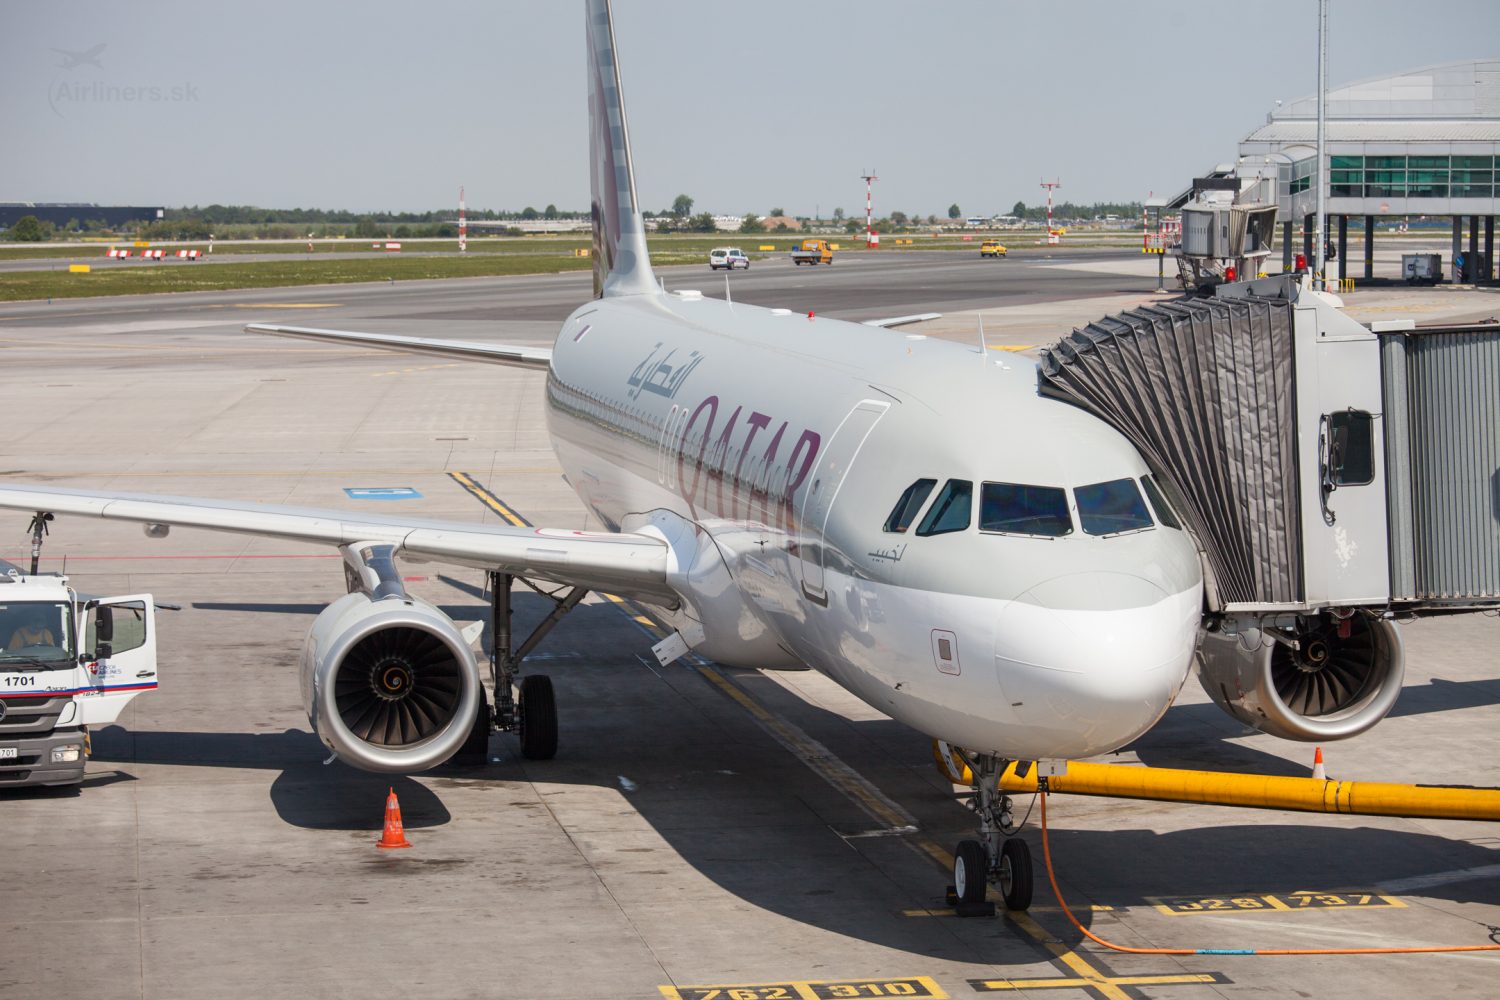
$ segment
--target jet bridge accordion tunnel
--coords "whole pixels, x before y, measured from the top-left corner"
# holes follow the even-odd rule
[[[1336,299],[1281,276],[1216,286],[1212,296],[1171,300],[1090,323],[1041,352],[1039,390],[1100,416],[1133,442],[1150,466],[1199,549],[1205,580],[1205,633],[1196,662],[1206,693],[1233,717],[1277,736],[1313,742],[1357,736],[1385,717],[1400,691],[1404,663],[1397,619],[1500,608],[1500,324],[1418,329],[1408,322],[1365,327],[1343,314]]]

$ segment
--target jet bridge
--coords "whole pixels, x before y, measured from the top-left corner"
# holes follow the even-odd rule
[[[1394,618],[1500,608],[1500,324],[1420,329],[1409,322],[1366,327],[1345,316],[1336,297],[1313,291],[1291,275],[1214,286],[1211,297],[1186,297],[1107,317],[1075,331],[1041,353],[1039,391],[1094,412],[1130,439],[1152,467],[1200,549],[1205,579],[1205,637],[1199,660],[1200,676],[1213,699],[1250,725],[1293,739],[1335,739],[1363,732],[1389,710],[1401,685],[1402,653]]]

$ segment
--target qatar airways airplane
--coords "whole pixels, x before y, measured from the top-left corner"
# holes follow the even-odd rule
[[[639,213],[608,0],[587,0],[596,297],[566,319],[551,350],[256,324],[251,331],[530,368],[546,381],[547,428],[568,482],[608,532],[479,525],[202,499],[3,485],[0,508],[142,522],[153,537],[176,525],[334,545],[343,552],[348,592],[317,616],[302,656],[302,693],[313,729],[336,756],[361,769],[412,773],[440,764],[495,728],[518,728],[526,755],[547,758],[556,750],[556,715],[547,678],[517,671],[538,633],[512,650],[508,594],[514,577],[566,585],[547,627],[592,590],[624,595],[649,606],[674,629],[659,656],[693,651],[724,664],[754,668],[813,667],[885,714],[962,750],[979,800],[980,838],[960,844],[954,878],[961,901],[978,902],[993,881],[1014,909],[1030,902],[1031,864],[995,780],[1002,763],[1090,756],[1128,744],[1158,721],[1187,677],[1197,641],[1203,592],[1199,557],[1134,446],[1098,418],[1038,393],[1034,365],[980,354],[973,347],[874,326],[664,291],[652,272]],[[447,562],[488,570],[496,602],[493,710],[472,643],[479,637],[404,590],[395,559]]]

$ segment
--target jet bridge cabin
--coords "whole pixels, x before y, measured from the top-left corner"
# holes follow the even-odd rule
[[[1041,353],[1039,391],[1085,408],[1130,438],[1165,485],[1199,546],[1205,578],[1205,638],[1199,657],[1200,677],[1212,697],[1244,722],[1292,739],[1319,740],[1356,735],[1383,718],[1399,692],[1403,662],[1395,618],[1500,608],[1500,325],[1423,329],[1408,322],[1367,328],[1344,315],[1336,298],[1312,291],[1290,276],[1218,285],[1211,298],[1182,298],[1106,318],[1079,329]]]

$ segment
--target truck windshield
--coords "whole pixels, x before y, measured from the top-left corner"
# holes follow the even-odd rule
[[[71,663],[74,656],[72,645],[73,621],[71,604],[63,602],[9,602],[0,605],[0,657],[0,668],[23,666],[42,668]]]

